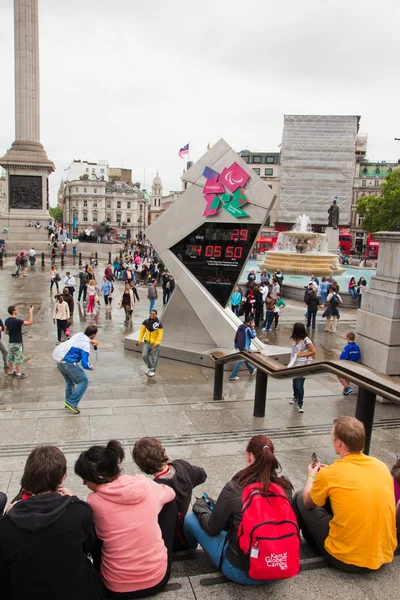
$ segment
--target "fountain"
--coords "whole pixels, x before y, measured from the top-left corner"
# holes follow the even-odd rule
[[[326,234],[313,232],[310,219],[307,215],[301,215],[296,219],[296,223],[291,231],[282,232],[279,234],[277,242],[273,250],[266,252],[264,260],[264,264],[258,266],[262,269],[266,269],[270,272],[280,269],[284,274],[301,275],[309,275],[313,274],[319,276],[330,275],[341,275],[345,270],[339,263],[338,257],[336,254],[328,252],[328,240]]]

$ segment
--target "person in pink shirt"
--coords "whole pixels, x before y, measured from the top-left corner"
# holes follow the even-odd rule
[[[87,500],[93,511],[96,534],[103,543],[100,572],[109,599],[129,599],[144,598],[162,591],[170,577],[172,550],[177,517],[177,505],[175,501],[175,493],[170,487],[156,483],[142,475],[122,475],[120,466],[125,456],[122,446],[118,441],[112,440],[105,446],[93,446],[80,455],[75,465],[75,473],[82,478],[83,482],[91,491]]]

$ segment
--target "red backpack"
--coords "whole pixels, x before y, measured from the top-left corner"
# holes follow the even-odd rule
[[[273,483],[269,484],[268,492],[263,491],[259,483],[255,483],[245,486],[242,495],[242,518],[238,530],[238,545],[247,557],[249,562],[248,575],[251,579],[269,581],[290,578],[296,576],[300,569],[300,542],[299,529],[295,515],[289,500],[281,487]]]

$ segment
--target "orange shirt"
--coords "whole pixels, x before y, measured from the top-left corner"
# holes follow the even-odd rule
[[[397,543],[396,530],[393,480],[386,465],[376,458],[362,454],[350,454],[321,469],[316,476],[310,492],[312,501],[318,506],[323,506],[328,498],[334,515],[330,522],[329,534],[325,542],[325,549],[335,558],[345,563],[375,570],[392,561]]]

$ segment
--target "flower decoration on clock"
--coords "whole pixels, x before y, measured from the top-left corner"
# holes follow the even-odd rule
[[[241,209],[249,202],[243,188],[250,177],[242,168],[238,163],[234,162],[230,167],[224,168],[220,174],[209,167],[205,167],[203,174],[207,181],[203,189],[203,193],[206,203],[206,207],[203,214],[204,217],[214,216],[221,208],[225,210],[236,218],[245,217],[249,215]]]

